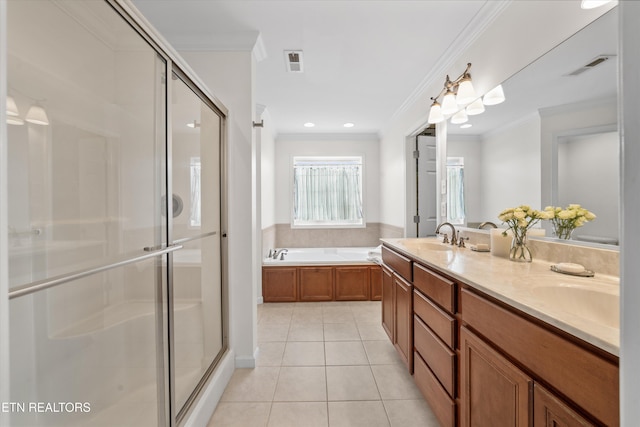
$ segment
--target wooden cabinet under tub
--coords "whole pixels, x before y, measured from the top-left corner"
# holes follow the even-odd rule
[[[382,268],[377,265],[346,265],[338,266],[263,266],[262,273],[263,302],[293,302],[300,301],[304,302],[337,301],[357,301],[380,300],[382,292]]]

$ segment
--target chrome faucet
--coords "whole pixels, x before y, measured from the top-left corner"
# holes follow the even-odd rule
[[[273,259],[278,259],[279,256],[280,258],[280,260],[284,260],[284,254],[287,253],[288,253],[288,249],[284,248],[280,249],[278,249],[274,250],[273,257]]]
[[[439,229],[443,226],[448,226],[451,228],[452,232],[451,240],[451,244],[454,245],[457,243],[457,236],[455,228],[451,223],[447,222],[443,222],[437,226],[436,231],[435,229],[436,234],[441,234]],[[448,235],[444,234],[443,243],[449,243]]]
[[[484,221],[486,222],[482,222],[478,227],[478,229],[482,229],[486,226],[490,226],[492,228],[497,228],[497,226],[495,223],[488,221]]]

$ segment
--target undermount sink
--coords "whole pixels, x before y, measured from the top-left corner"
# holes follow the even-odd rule
[[[619,328],[619,288],[613,285],[595,281],[593,283],[585,282],[591,279],[584,279],[581,283],[571,279],[562,279],[557,283],[550,285],[533,286],[530,291],[543,304],[553,310],[562,311],[575,316],[613,328]]]
[[[421,250],[442,251],[451,251],[453,246],[437,241],[433,240],[429,241],[419,240],[421,239],[409,240],[408,239],[400,242],[409,249],[423,251]]]

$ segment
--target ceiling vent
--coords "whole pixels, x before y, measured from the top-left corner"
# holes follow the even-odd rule
[[[600,55],[595,58],[585,65],[566,75],[571,76],[576,76],[597,66],[616,56],[614,55]]]
[[[294,51],[284,51],[285,57],[286,68],[287,72],[298,73],[303,73],[303,52],[300,50],[296,50]]]

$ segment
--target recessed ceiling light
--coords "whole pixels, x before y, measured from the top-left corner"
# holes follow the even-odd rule
[[[466,123],[462,125],[459,127],[462,129],[464,129],[472,127],[472,124],[468,123]]]
[[[345,122],[343,126],[346,128],[351,128],[355,126],[354,123],[348,122],[346,124]]]
[[[306,122],[308,123],[304,123],[304,127],[310,128],[315,126],[315,124],[310,122]]]

